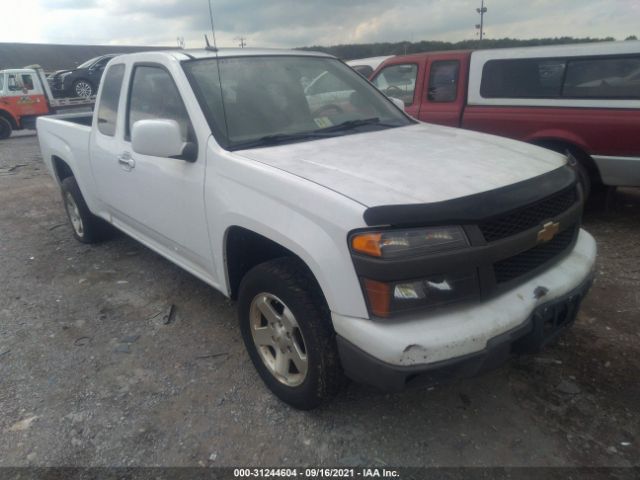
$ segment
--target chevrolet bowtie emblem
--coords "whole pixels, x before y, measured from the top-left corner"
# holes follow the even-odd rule
[[[538,243],[544,243],[549,241],[553,239],[559,231],[560,225],[559,223],[549,222],[544,224],[543,228],[539,231],[537,235],[537,239]]]

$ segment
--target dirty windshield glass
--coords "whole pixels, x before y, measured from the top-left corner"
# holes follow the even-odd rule
[[[263,56],[197,60],[185,63],[185,69],[207,115],[216,138],[228,149],[249,148],[336,136],[408,125],[412,122],[358,74],[337,60],[323,57]]]

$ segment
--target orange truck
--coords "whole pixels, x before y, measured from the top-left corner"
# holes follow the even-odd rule
[[[40,116],[57,113],[63,110],[91,110],[95,101],[95,97],[85,98],[70,98],[54,99],[49,84],[41,67],[36,65],[18,69],[0,70],[0,140],[8,138],[14,130],[35,129],[36,118]]]

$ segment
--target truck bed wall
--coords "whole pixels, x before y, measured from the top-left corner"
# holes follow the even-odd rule
[[[40,117],[37,120],[38,137],[43,157],[43,161],[56,181],[61,182],[57,174],[54,163],[54,157],[59,158],[69,166],[75,177],[85,200],[92,211],[99,211],[99,202],[95,194],[97,190],[93,178],[90,162],[89,147],[92,119],[90,114],[84,113],[69,114]]]

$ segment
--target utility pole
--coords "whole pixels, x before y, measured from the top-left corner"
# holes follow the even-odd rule
[[[479,37],[481,43],[483,39],[484,15],[487,13],[488,10],[484,5],[484,0],[481,0],[481,7],[476,9],[477,13],[479,13],[481,18],[480,24],[476,24],[476,29],[479,29]]]
[[[239,41],[239,47],[241,48],[245,48],[246,44],[246,38],[242,36],[238,37],[235,38]]]

